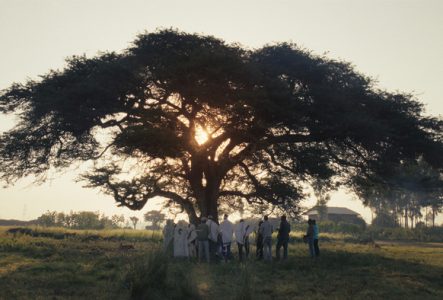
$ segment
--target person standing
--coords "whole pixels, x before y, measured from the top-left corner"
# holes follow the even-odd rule
[[[281,215],[281,220],[278,232],[277,238],[276,253],[276,257],[278,261],[280,258],[280,250],[283,245],[283,259],[287,259],[288,254],[288,250],[289,234],[291,230],[289,222],[286,220],[286,216],[284,214],[282,217]]]
[[[188,227],[188,234],[187,241],[188,239],[189,256],[192,257],[196,257],[197,251],[196,252],[197,236],[196,229],[194,225],[195,224],[189,224]]]
[[[315,257],[314,242],[314,229],[313,222],[314,220],[309,219],[308,222],[308,226],[307,231],[305,237],[306,237],[309,248],[309,253],[312,259],[313,258]]]
[[[226,214],[225,213],[224,218],[219,227],[223,245],[222,246],[222,252],[225,262],[231,257],[231,247],[232,239],[234,228],[233,224],[228,219],[228,215]]]
[[[218,240],[219,226],[213,219],[212,215],[209,215],[206,224],[208,225],[209,229],[209,237],[208,235],[209,241],[209,249],[210,255],[213,260],[215,260],[215,258],[217,251]]]
[[[244,261],[243,260],[243,249],[244,247],[246,251],[246,245],[245,241],[246,235],[246,225],[243,219],[241,219],[237,225],[235,231],[235,236],[238,248],[239,258],[240,262]]]
[[[264,216],[264,220],[260,228],[260,231],[263,237],[263,252],[264,260],[267,261],[272,261],[272,236],[273,228],[272,224],[268,221],[268,216]]]
[[[210,262],[209,247],[209,233],[210,233],[208,225],[206,224],[207,220],[205,217],[201,217],[201,222],[198,226],[196,230],[197,235],[198,247],[198,256],[199,262],[201,262],[203,257],[204,255],[208,263]]]
[[[163,250],[168,256],[172,255],[173,251],[174,228],[174,224],[172,220],[168,219],[162,231],[163,235]]]
[[[259,260],[263,259],[263,237],[261,233],[261,226],[263,223],[263,221],[261,219],[258,224],[258,228],[256,234],[256,259]]]
[[[174,250],[173,248],[174,257],[180,258],[183,257],[188,258],[189,256],[188,239],[188,228],[187,224],[183,221],[180,221],[176,226],[174,232]]]
[[[319,236],[319,231],[317,223],[316,225],[316,220],[313,220],[313,244],[314,248],[315,256],[318,257],[320,256],[320,252],[318,244]]]

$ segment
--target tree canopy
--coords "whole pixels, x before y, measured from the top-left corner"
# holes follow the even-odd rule
[[[315,180],[320,180],[327,185],[358,185],[368,178],[381,175],[389,168],[405,160],[415,160],[421,157],[439,171],[443,165],[442,120],[424,115],[423,105],[411,94],[393,93],[377,89],[373,80],[357,72],[351,64],[316,55],[291,43],[268,45],[251,51],[237,44],[228,44],[214,37],[169,30],[140,34],[130,47],[120,53],[103,53],[91,58],[76,56],[69,58],[64,70],[52,70],[39,79],[14,84],[0,94],[0,110],[4,113],[17,113],[20,119],[18,125],[0,137],[0,171],[4,180],[11,183],[20,178],[30,175],[43,176],[49,169],[63,169],[78,161],[95,160],[95,167],[83,177],[91,187],[100,187],[121,205],[140,210],[150,198],[161,196],[185,210],[193,221],[200,215],[212,214],[216,219],[220,205],[233,207],[241,201],[259,205],[268,204],[291,211],[306,196],[305,187]]]

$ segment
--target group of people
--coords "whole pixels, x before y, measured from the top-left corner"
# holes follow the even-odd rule
[[[163,247],[165,251],[171,254],[175,257],[197,257],[200,262],[204,260],[208,262],[219,260],[226,262],[232,258],[231,246],[234,241],[237,245],[239,261],[242,261],[250,255],[250,243],[249,238],[252,232],[256,231],[256,258],[259,260],[272,261],[272,236],[274,229],[267,216],[264,216],[263,220],[259,221],[258,226],[247,224],[242,218],[236,226],[228,219],[228,215],[225,214],[222,222],[218,224],[213,220],[212,216],[202,217],[198,226],[181,221],[177,224],[173,224],[172,220],[168,220],[163,230]],[[291,230],[291,227],[285,216],[281,216],[279,228],[277,229],[276,258],[279,261],[281,257],[281,248],[283,248],[283,259],[287,259],[288,253],[289,234]],[[309,245],[310,256],[314,257],[319,256],[318,239],[318,228],[314,220],[309,220],[307,233],[304,238]]]

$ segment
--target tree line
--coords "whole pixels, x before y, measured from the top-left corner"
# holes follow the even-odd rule
[[[140,219],[135,216],[125,218],[125,216],[115,214],[110,217],[99,212],[85,211],[67,213],[54,211],[47,211],[37,218],[37,224],[46,227],[61,227],[73,229],[93,229],[97,230],[104,229],[116,229],[121,228],[132,229],[136,229]],[[144,213],[144,221],[148,223],[144,228],[149,229],[158,230],[165,221],[166,215],[159,211],[154,210]]]
[[[402,226],[406,228],[414,228],[417,226],[430,226],[435,227],[435,220],[437,215],[443,211],[443,184],[440,172],[432,168],[424,160],[403,162],[400,166],[392,169],[390,173],[385,176],[385,180],[388,184],[375,181],[361,189],[357,191],[366,206],[370,207],[376,215],[371,224],[382,227],[397,227]]]
[[[49,227],[62,227],[74,229],[113,229],[129,227],[129,221],[131,221],[134,228],[135,228],[138,221],[138,217],[132,217],[127,219],[122,215],[113,215],[110,217],[104,215],[97,212],[88,211],[72,212],[68,213],[52,211],[47,211],[40,216],[37,220],[38,225]]]

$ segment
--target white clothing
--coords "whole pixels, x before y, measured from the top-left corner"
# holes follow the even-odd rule
[[[189,257],[188,238],[188,231],[186,227],[177,225],[174,232],[174,257]]]
[[[206,223],[208,225],[209,229],[209,233],[208,238],[214,242],[217,242],[217,238],[219,229],[219,225],[212,220],[210,219],[208,219]]]
[[[196,256],[196,248],[197,240],[196,242],[197,234],[196,229],[194,225],[192,224],[191,223],[188,227],[188,233],[187,237],[188,243],[189,252],[189,256],[194,257]]]
[[[222,236],[222,240],[224,244],[227,243],[231,243],[234,229],[234,228],[233,224],[228,220],[226,218],[221,224],[220,223],[219,230]]]
[[[235,232],[235,236],[237,243],[244,244],[244,242],[246,234],[246,226],[245,222],[240,222],[240,223],[236,225]]]

